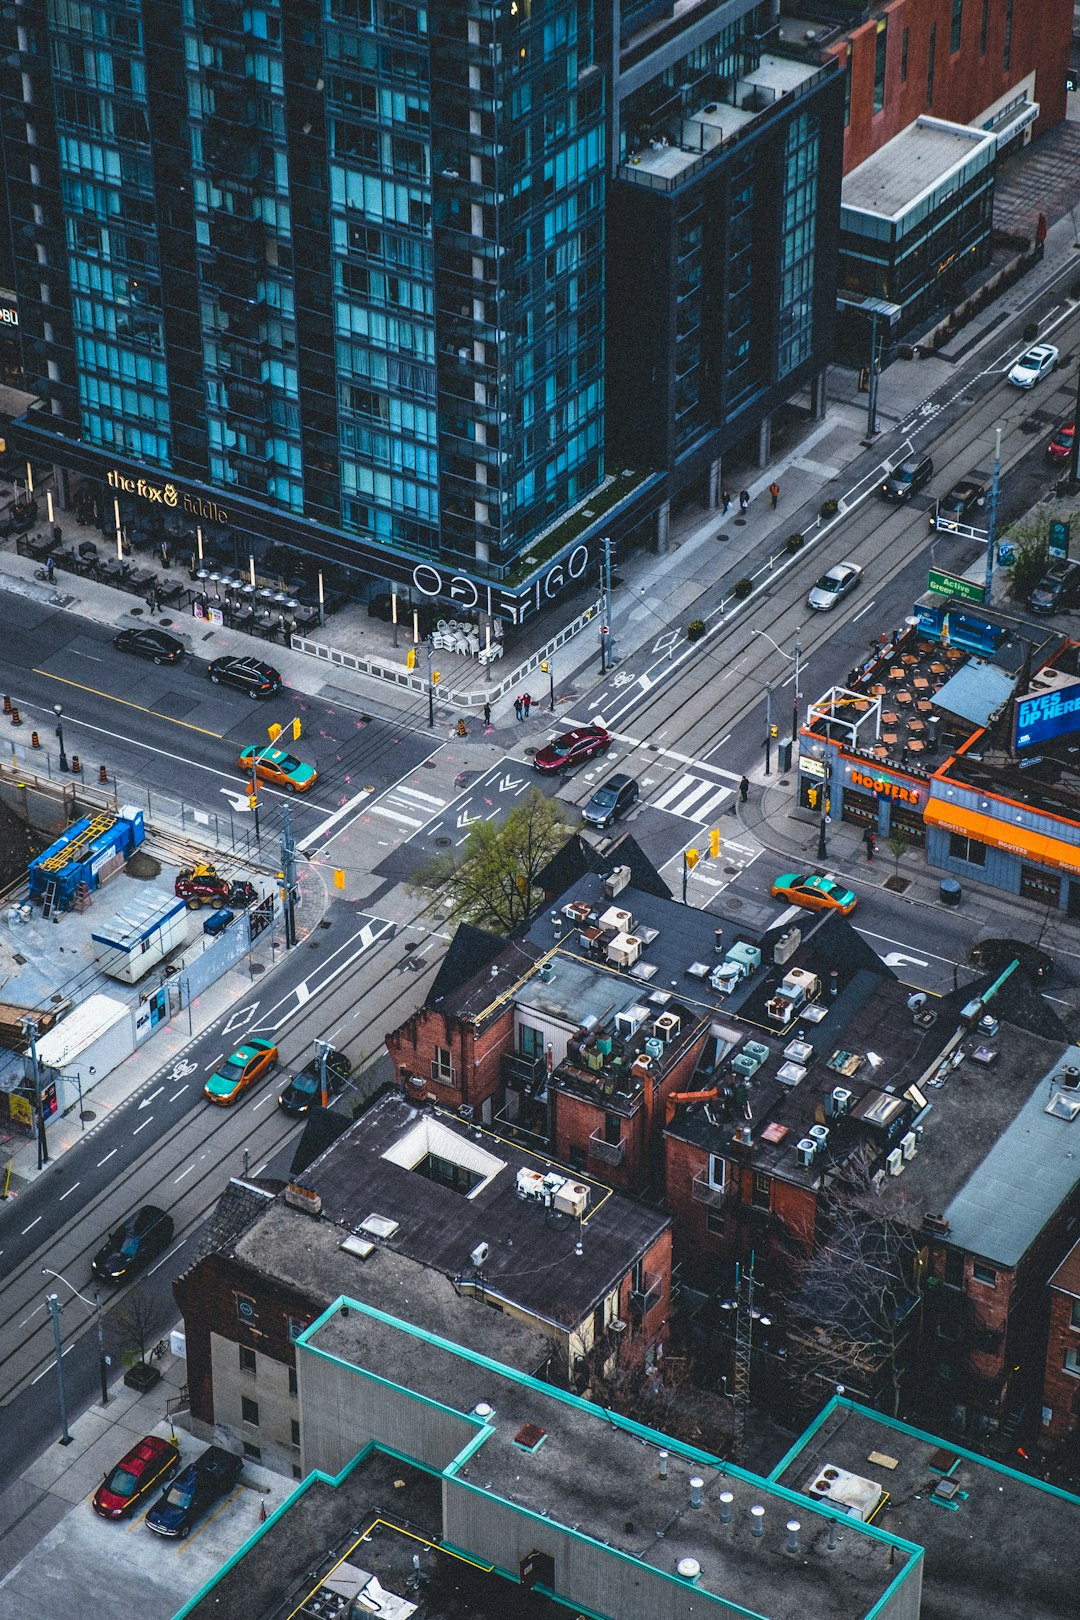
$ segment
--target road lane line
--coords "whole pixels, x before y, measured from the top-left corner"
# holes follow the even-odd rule
[[[76,1182],[64,1193],[60,1197],[59,1201],[63,1201],[74,1192],[81,1183],[82,1182]]]
[[[853,615],[849,622],[853,624],[863,617],[876,603],[876,598],[869,601],[857,614]]]
[[[133,1135],[138,1134],[152,1122],[154,1116],[149,1116],[146,1120],[133,1131]]]
[[[98,1161],[97,1167],[99,1168],[105,1164],[118,1151],[115,1147],[100,1161]]]
[[[145,714],[151,714],[158,718],[178,726],[222,741],[224,734],[181,720],[160,714],[147,706],[138,704],[65,677],[34,667],[32,672],[40,676],[129,708]]]
[[[38,1216],[25,1228],[23,1230],[21,1235],[26,1235],[35,1225],[39,1223],[42,1217]]]
[[[165,1254],[161,1258],[156,1264],[149,1269],[147,1275],[151,1275],[164,1264],[183,1247],[188,1239],[184,1238]]]
[[[171,1103],[179,1098],[189,1087],[185,1084],[168,1099],[168,1102]]]
[[[193,1163],[184,1171],[178,1177],[174,1178],[174,1185],[177,1184],[184,1179],[195,1170],[196,1165]]]

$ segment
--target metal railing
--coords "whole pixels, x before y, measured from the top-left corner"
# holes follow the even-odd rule
[[[694,1199],[711,1207],[719,1207],[724,1201],[724,1189],[716,1186],[711,1182],[707,1171],[703,1169],[693,1177],[692,1186],[692,1194]]]
[[[636,1320],[641,1320],[655,1308],[662,1296],[662,1277],[657,1274],[647,1274],[643,1281],[643,1287],[633,1290],[629,1297],[629,1306],[631,1314]]]
[[[609,1165],[618,1166],[624,1162],[626,1151],[626,1138],[621,1136],[617,1142],[611,1142],[605,1139],[602,1132],[598,1130],[589,1135],[589,1156]]]

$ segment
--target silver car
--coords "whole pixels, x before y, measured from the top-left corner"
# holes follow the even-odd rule
[[[833,608],[840,599],[848,594],[857,584],[861,578],[862,570],[858,565],[847,562],[835,565],[826,572],[809,591],[807,598],[807,604],[812,610],[827,611]]]

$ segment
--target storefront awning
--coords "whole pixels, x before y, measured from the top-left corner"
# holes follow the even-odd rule
[[[927,825],[972,838],[987,845],[1007,851],[1033,863],[1080,874],[1080,845],[1075,845],[953,804],[933,797],[924,806],[924,819]]]

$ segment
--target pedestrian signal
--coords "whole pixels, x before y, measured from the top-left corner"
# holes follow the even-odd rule
[[[414,670],[416,663],[416,651],[414,647],[407,650],[406,661],[406,666],[408,670]]]
[[[700,851],[695,848],[688,848],[684,853],[684,857],[687,868],[692,870],[698,864],[700,857]]]
[[[248,804],[250,809],[254,811],[257,807],[258,800],[255,793],[250,793],[248,796]]]
[[[542,673],[548,673],[550,668],[549,660],[542,660],[539,667]]]
[[[431,682],[433,686],[439,684],[441,680],[441,674],[437,671],[433,671],[431,677]]]
[[[779,732],[779,726],[774,724],[770,726],[770,738],[777,739]]]
[[[720,855],[721,837],[719,829],[715,828],[710,831],[710,854],[714,859]]]

